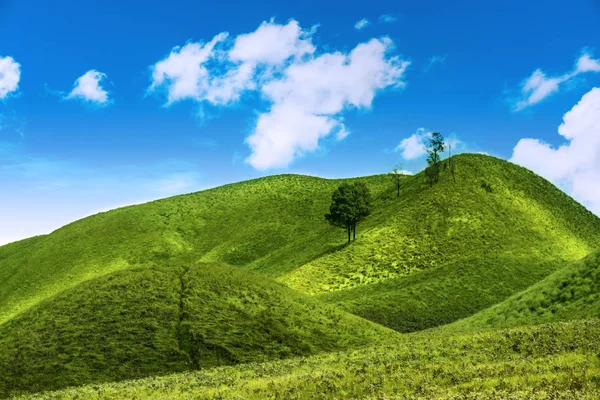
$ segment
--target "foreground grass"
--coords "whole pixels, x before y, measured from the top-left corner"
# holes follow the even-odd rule
[[[173,264],[162,268],[146,268],[121,271],[83,283],[47,300],[0,326],[0,397],[10,394],[58,389],[69,386],[137,378],[242,363],[263,361],[364,347],[379,343],[393,343],[402,336],[398,333],[315,301],[274,282],[239,269],[220,264],[203,264],[190,267]]]
[[[428,398],[435,399],[573,399],[594,399],[600,397],[600,319],[519,328],[510,330],[451,336],[429,333],[408,335],[405,343],[391,346],[380,346],[362,350],[264,363],[253,363],[230,367],[221,367],[203,371],[117,383],[81,387],[27,397],[22,399],[163,399],[266,399],[351,398],[404,399]]]

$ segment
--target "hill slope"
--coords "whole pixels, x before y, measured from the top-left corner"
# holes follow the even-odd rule
[[[149,268],[121,271],[80,284],[35,306],[0,327],[0,396],[13,392],[46,390],[87,383],[111,381],[232,364],[314,354],[319,352],[355,348],[378,343],[394,342],[400,334],[320,304],[276,283],[225,265],[210,264],[189,268],[175,267],[159,269]]]
[[[478,330],[488,328],[500,328],[531,324],[539,324],[557,321],[564,321],[576,319],[600,318],[600,252],[595,252],[582,260],[575,262],[556,272],[524,291],[492,307],[447,327],[452,330]]]
[[[151,266],[160,265],[170,258],[183,256],[205,262],[221,261],[255,270],[266,275],[275,276],[305,263],[342,245],[345,241],[336,229],[324,223],[323,217],[333,191],[342,181],[294,175],[281,175],[237,183],[187,195],[183,195],[97,214],[70,224],[48,235],[0,247],[0,324],[43,299],[86,280],[132,266]],[[365,178],[376,194],[388,188],[386,176]]]
[[[407,343],[391,346],[382,346],[355,351],[263,363],[255,363],[196,372],[111,384],[89,386],[33,396],[26,399],[60,400],[77,399],[257,399],[362,399],[369,398],[402,399],[527,399],[581,399],[594,400],[600,397],[600,359],[596,356],[600,342],[600,320],[590,320],[465,335],[444,336],[412,335]]]
[[[327,225],[324,220],[332,192],[342,181],[292,175],[273,176],[101,213],[66,226],[46,236],[36,238],[26,245],[14,246],[0,260],[0,324],[44,299],[89,279],[127,268],[161,266],[176,258],[206,262],[223,261],[273,278],[301,292],[318,295],[320,299],[340,306],[349,311],[401,331],[410,331],[427,328],[466,317],[499,302],[539,281],[567,262],[577,260],[600,247],[600,220],[548,182],[525,169],[489,156],[467,154],[454,157],[457,168],[456,183],[445,169],[438,185],[430,187],[422,174],[402,177],[401,197],[396,197],[392,180],[386,176],[358,177],[370,187],[374,195],[373,214],[358,226],[357,240],[347,247],[344,232]],[[491,192],[482,188],[482,181],[490,185]]]
[[[439,184],[431,188],[418,176],[404,185],[402,198],[390,202],[389,207],[379,209],[370,222],[376,224],[351,246],[338,252],[315,260],[278,279],[294,288],[315,293],[324,301],[334,304],[363,317],[404,332],[419,330],[453,322],[487,308],[528,287],[570,262],[580,259],[600,247],[600,220],[549,183],[526,169],[491,157],[474,155],[457,156],[457,179],[454,183],[449,173],[443,173]],[[372,255],[372,262],[365,264],[353,263],[360,253]],[[483,187],[482,182],[490,184],[491,192]]]

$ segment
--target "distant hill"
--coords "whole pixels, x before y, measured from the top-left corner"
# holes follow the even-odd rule
[[[119,271],[77,285],[40,303],[0,326],[0,397],[19,392],[49,390],[88,383],[106,382],[208,368],[216,366],[310,355],[327,351],[354,349],[370,345],[397,342],[399,333],[319,303],[276,283],[236,268],[220,264],[205,264],[191,267],[172,265],[168,268],[148,268]]]

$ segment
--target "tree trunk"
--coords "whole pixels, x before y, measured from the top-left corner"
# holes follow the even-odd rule
[[[353,238],[355,241],[356,237],[356,222],[353,226],[353,236],[354,236]]]
[[[348,225],[347,227],[348,239],[348,243],[352,242],[351,241],[351,225]]]

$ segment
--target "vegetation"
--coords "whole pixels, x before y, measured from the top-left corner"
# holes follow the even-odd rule
[[[295,175],[267,177],[98,214],[44,235],[0,247],[0,396],[92,383],[90,387],[40,395],[44,398],[144,398],[149,397],[240,398],[286,397],[379,398],[542,398],[553,396],[592,398],[600,393],[597,349],[598,320],[569,321],[599,317],[598,252],[600,248],[600,220],[547,181],[521,167],[486,155],[462,154],[445,161],[449,168],[437,168],[436,185],[427,184],[427,169],[419,175],[394,177],[402,188],[402,197],[387,175],[331,180]],[[342,186],[339,205],[348,204],[352,231],[359,220],[362,234],[348,247],[338,229],[322,220],[325,212],[342,214],[331,194]],[[520,326],[566,320],[571,322],[544,326]],[[145,377],[139,381],[108,383],[119,380]]]
[[[427,160],[428,165],[425,172],[430,184],[438,183],[440,171],[441,159],[441,155],[445,149],[445,144],[443,136],[438,132],[434,132],[430,134],[427,140],[427,145],[426,150],[428,155]]]
[[[562,321],[600,317],[600,250],[577,262],[572,263],[561,269],[535,285],[501,303],[448,327],[453,330],[480,330],[491,328],[512,327],[521,325],[546,323],[556,321]]]
[[[350,352],[337,353],[265,363],[254,363],[162,377],[156,377],[135,381],[89,386],[33,396],[25,399],[61,400],[74,399],[149,399],[242,399],[376,399],[597,399],[600,394],[600,362],[597,353],[600,342],[600,320],[563,323],[467,335],[410,335],[404,344],[377,347]]]
[[[165,268],[149,268],[120,271],[81,284],[47,300],[0,326],[0,397],[12,393],[56,389],[74,385],[121,380],[233,364],[315,354],[319,352],[358,348],[379,343],[392,343],[400,337],[398,333],[321,304],[280,285],[235,268],[220,264],[199,265],[189,268],[176,263]]]
[[[394,168],[389,174],[392,178],[394,183],[394,187],[396,188],[398,198],[400,196],[401,180],[402,173],[397,169],[399,168]]]
[[[351,185],[347,183],[340,185],[333,194],[329,213],[325,214],[325,220],[333,226],[340,227],[346,229],[348,237],[348,243],[351,243],[351,233],[354,232],[354,241],[356,238],[356,225],[371,213],[370,205],[371,201],[371,195],[367,186],[362,182],[356,182]]]

